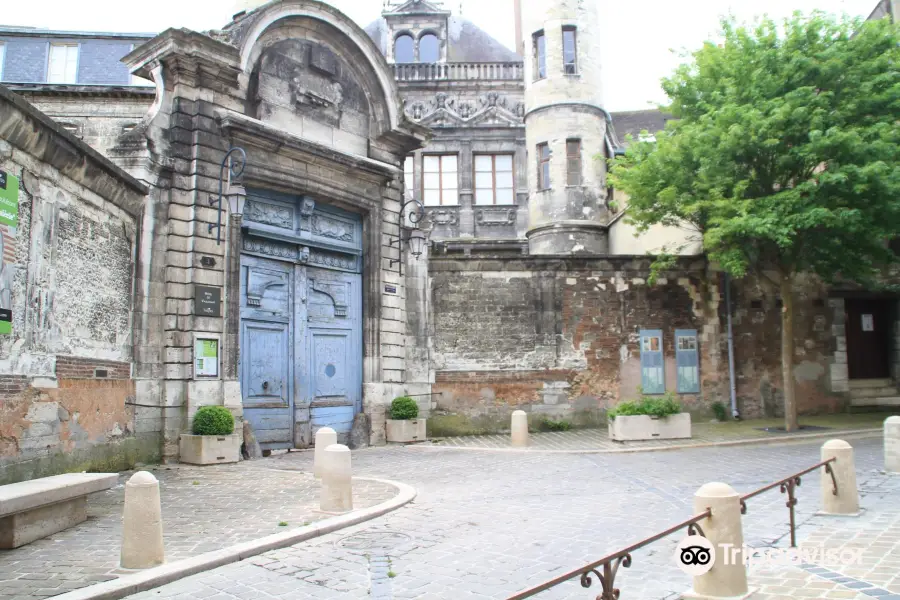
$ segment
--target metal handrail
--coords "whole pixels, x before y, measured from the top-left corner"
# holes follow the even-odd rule
[[[573,571],[564,574],[537,586],[511,596],[506,600],[519,600],[531,597],[535,595],[580,575],[582,588],[590,588],[593,582],[591,576],[596,575],[602,586],[602,593],[596,600],[615,600],[619,598],[620,591],[614,587],[615,577],[620,566],[627,568],[631,566],[632,560],[631,553],[686,527],[689,535],[705,535],[697,522],[712,516],[711,508],[706,510],[663,531]],[[601,566],[604,568],[602,574],[596,569]]]
[[[779,486],[782,494],[787,493],[788,497],[786,505],[789,509],[790,525],[791,547],[796,547],[796,540],[795,507],[797,503],[794,493],[796,487],[801,486],[801,476],[824,466],[825,472],[831,476],[833,485],[832,494],[837,496],[838,492],[837,481],[831,465],[837,459],[833,457],[803,470],[742,496],[740,502],[741,514],[747,514],[747,500]]]

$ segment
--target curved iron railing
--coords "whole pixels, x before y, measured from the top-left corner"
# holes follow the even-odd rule
[[[632,552],[687,527],[689,535],[705,535],[698,523],[703,520],[712,516],[712,510],[707,510],[650,537],[644,539],[632,545],[573,571],[566,573],[537,586],[511,596],[506,600],[519,600],[533,596],[574,578],[579,577],[582,587],[589,588],[593,582],[592,576],[596,576],[603,590],[596,600],[618,600],[621,591],[615,587],[615,578],[620,567],[629,568],[632,563]]]
[[[712,516],[712,510],[707,510],[626,548],[613,553],[580,568],[563,574],[541,584],[511,596],[506,600],[519,600],[531,597],[567,581],[578,577],[583,588],[591,588],[594,576],[601,583],[602,591],[596,600],[619,600],[620,590],[615,587],[615,579],[620,567],[629,568],[632,563],[632,553],[637,550],[682,529],[687,528],[689,535],[700,535],[706,537],[698,522]],[[746,501],[767,491],[778,488],[789,496],[786,505],[790,511],[790,524],[791,546],[796,548],[796,528],[794,507],[797,503],[794,490],[801,485],[801,476],[823,467],[826,474],[830,475],[832,480],[832,494],[838,495],[838,486],[832,465],[838,459],[830,458],[744,495],[740,497],[741,514],[746,514],[747,508]]]
[[[794,490],[801,485],[801,476],[811,472],[823,466],[826,473],[831,476],[833,485],[832,494],[837,496],[838,492],[837,481],[831,465],[837,458],[830,458],[813,466],[751,492],[742,496],[740,501],[741,507],[741,514],[747,514],[747,509],[746,500],[747,500],[779,486],[781,494],[787,494],[788,498],[786,505],[789,509],[790,527],[791,547],[796,547],[795,507],[797,503]]]

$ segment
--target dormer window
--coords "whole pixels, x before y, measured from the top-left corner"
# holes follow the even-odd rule
[[[419,58],[418,62],[425,63],[435,63],[440,61],[440,45],[438,37],[431,33],[427,33],[419,39]]]
[[[404,34],[397,37],[395,41],[394,52],[394,61],[397,63],[411,63],[415,62],[415,43],[413,37],[407,34]]]

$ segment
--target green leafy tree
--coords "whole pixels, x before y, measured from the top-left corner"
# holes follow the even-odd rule
[[[612,164],[611,177],[615,186],[629,194],[628,215],[641,232],[655,224],[689,227],[701,237],[709,259],[735,278],[754,273],[776,283],[782,298],[782,366],[787,431],[798,428],[792,371],[794,302],[793,289],[799,273],[814,273],[828,281],[839,279],[871,284],[886,264],[897,260],[886,243],[900,231],[900,28],[886,19],[866,22],[839,20],[819,12],[806,17],[797,14],[780,25],[764,18],[751,28],[724,20],[722,44],[707,43],[662,84],[671,102],[667,108],[675,117],[654,143],[638,142]]]

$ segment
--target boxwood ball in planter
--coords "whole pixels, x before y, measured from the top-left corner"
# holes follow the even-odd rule
[[[234,433],[234,418],[229,410],[222,406],[203,406],[198,409],[193,419],[192,430],[193,435],[182,434],[180,440],[180,460],[185,463],[202,465],[238,462],[242,435]]]
[[[397,442],[406,443],[426,440],[426,419],[418,417],[419,408],[415,400],[407,396],[403,396],[393,399],[389,413],[389,417],[386,421],[386,436],[388,442]]]
[[[194,435],[213,435],[217,436],[226,435],[231,435],[234,431],[234,419],[230,411],[223,406],[203,406],[198,409],[193,421],[192,431]]]

